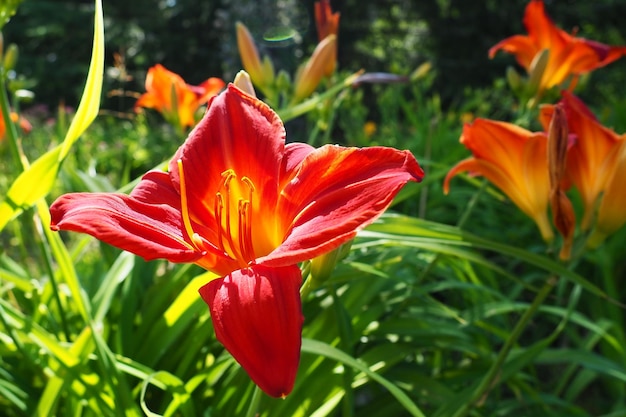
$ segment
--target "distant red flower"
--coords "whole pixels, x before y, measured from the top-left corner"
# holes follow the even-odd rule
[[[579,76],[604,66],[616,60],[626,53],[626,47],[615,47],[571,35],[555,26],[553,22],[545,12],[543,0],[532,0],[527,4],[523,22],[529,35],[517,35],[504,39],[489,50],[489,56],[493,57],[497,51],[501,50],[515,55],[517,62],[529,72],[532,67],[533,60],[544,50],[549,51],[548,62],[541,79],[539,89],[544,90],[561,84],[571,76],[573,77],[569,89],[573,88]]]
[[[83,232],[147,259],[164,258],[173,262],[191,262],[221,275],[200,288],[200,295],[208,303],[217,337],[257,384],[269,395],[280,397],[287,395],[293,387],[300,357],[302,317],[300,295],[301,273],[297,264],[331,251],[354,238],[358,230],[373,222],[389,205],[406,181],[420,181],[424,173],[409,151],[378,147],[361,149],[327,145],[317,149],[302,143],[285,144],[285,131],[281,120],[266,104],[230,85],[225,92],[212,99],[204,117],[191,133],[169,164],[169,172],[153,171],[147,173],[130,195],[111,193],[75,193],[61,196],[50,208],[52,229]]]
[[[183,128],[192,127],[196,124],[196,112],[200,106],[206,103],[209,99],[217,94],[224,88],[225,84],[221,79],[213,77],[209,78],[198,86],[189,85],[177,74],[168,70],[158,63],[149,69],[146,77],[145,86],[147,92],[140,96],[135,105],[135,111],[142,107],[154,109],[162,113],[168,122]]]

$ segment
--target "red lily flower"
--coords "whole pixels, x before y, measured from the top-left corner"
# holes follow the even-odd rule
[[[540,81],[539,86],[540,91],[562,84],[570,76],[575,77],[569,85],[571,91],[574,87],[579,76],[604,66],[616,60],[626,53],[626,47],[614,47],[571,35],[555,26],[553,22],[545,12],[543,0],[531,0],[526,8],[523,22],[529,36],[517,35],[504,39],[490,49],[489,54],[491,59],[499,49],[514,54],[518,63],[530,73],[533,61],[543,50],[549,50],[548,62]]]
[[[158,63],[149,69],[146,77],[145,86],[147,92],[140,96],[135,105],[136,111],[141,107],[154,109],[162,113],[168,122],[183,127],[193,127],[196,122],[195,113],[200,106],[207,103],[209,99],[217,94],[224,88],[225,84],[220,78],[212,77],[197,86],[187,84],[179,75],[168,70]]]
[[[327,145],[317,149],[301,143],[285,144],[285,130],[279,117],[263,102],[230,85],[225,92],[212,99],[206,114],[174,156],[167,172],[154,171],[147,173],[130,195],[111,193],[78,193],[62,195],[50,208],[52,229],[83,232],[147,259],[164,258],[173,262],[193,262],[222,276],[200,288],[200,294],[209,306],[217,337],[257,384],[268,394],[278,397],[285,396],[292,390],[299,361],[302,320],[299,291],[301,274],[297,264],[333,250],[355,237],[357,231],[374,221],[388,206],[399,189],[408,181],[420,181],[424,173],[410,152],[381,147],[361,149]]]

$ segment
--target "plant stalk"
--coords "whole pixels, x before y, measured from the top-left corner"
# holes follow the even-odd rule
[[[497,378],[504,363],[513,347],[521,334],[534,314],[558,282],[557,277],[550,276],[538,292],[530,306],[519,319],[513,330],[498,354],[498,356],[481,382],[472,394],[468,401],[451,416],[454,417],[465,417],[475,405],[480,401],[484,401],[495,384]]]

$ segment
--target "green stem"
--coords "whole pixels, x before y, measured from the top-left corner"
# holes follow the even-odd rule
[[[501,349],[495,361],[476,389],[472,393],[469,400],[452,415],[452,417],[465,417],[477,403],[485,399],[494,385],[504,363],[513,347],[517,342],[518,338],[525,329],[529,321],[557,283],[558,281],[556,277],[550,276],[535,297],[531,305],[520,318],[510,335]]]
[[[54,271],[52,258],[46,237],[42,230],[44,226],[40,219],[35,226],[40,235],[39,242],[39,246],[44,258],[44,266],[46,271],[49,276],[54,298],[58,306],[60,319],[61,319],[61,325],[66,341],[70,342],[70,333],[68,324],[66,320],[66,314],[59,294],[60,294]]]
[[[261,392],[260,388],[256,385],[255,385],[251,401],[249,405],[248,409],[246,413],[246,417],[255,417],[257,414],[257,410],[258,410],[261,398]]]
[[[277,113],[283,122],[285,122],[308,112],[316,108],[320,102],[329,99],[345,88],[350,87],[362,73],[362,70],[347,77],[344,81],[339,83],[322,93],[294,106],[290,106],[286,108],[278,110]]]
[[[339,331],[340,341],[340,345],[343,351],[351,355],[351,330],[350,323],[346,315],[336,290],[335,286],[331,282],[328,287],[331,294]],[[352,388],[353,374],[352,367],[344,366],[343,378],[344,382],[344,393],[345,393],[343,401],[342,414],[343,417],[354,417],[354,393]]]

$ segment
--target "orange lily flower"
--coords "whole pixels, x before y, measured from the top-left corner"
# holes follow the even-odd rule
[[[581,100],[567,91],[563,91],[560,103],[565,111],[570,134],[574,135],[575,140],[568,152],[566,163],[566,174],[569,185],[573,184],[579,191],[584,207],[584,213],[581,222],[581,230],[590,230],[597,206],[598,208],[595,229],[589,240],[589,245],[594,247],[601,243],[604,238],[618,229],[626,222],[626,211],[623,209],[626,203],[623,183],[626,169],[626,134],[619,135],[611,129],[602,126]],[[540,119],[544,126],[554,113],[554,106],[548,105],[541,108]]]
[[[136,112],[139,108],[151,108],[161,112],[168,122],[183,128],[192,127],[196,124],[196,112],[200,106],[204,104],[223,89],[226,84],[221,79],[214,77],[209,78],[198,86],[189,85],[177,74],[170,71],[158,63],[149,69],[146,77],[145,86],[147,92],[140,96],[135,105]]]
[[[588,247],[595,248],[609,235],[615,232],[623,226],[626,222],[626,195],[624,185],[624,179],[626,179],[626,140],[621,139],[609,156],[605,168],[612,167],[612,174],[608,182],[598,209],[598,215],[596,224],[594,229],[588,240]]]
[[[602,192],[606,191],[608,183],[616,170],[617,158],[617,149],[624,140],[624,136],[616,133],[612,130],[601,125],[596,118],[581,100],[568,91],[563,91],[560,103],[565,111],[569,132],[576,139],[567,154],[565,178],[568,185],[574,184],[580,193],[584,207],[584,213],[581,223],[581,230],[588,230],[591,226],[597,201]],[[541,108],[540,119],[545,128],[554,114],[554,106],[546,105]]]
[[[333,13],[330,4],[330,0],[322,0],[315,2],[314,7],[315,19],[318,37],[318,40],[321,41],[329,35],[338,35],[338,29],[339,25],[340,13],[338,12]]]
[[[20,127],[23,131],[27,133],[32,130],[32,125],[23,117],[12,111],[10,114],[11,119],[14,123],[18,123]],[[6,132],[6,127],[4,122],[4,118],[0,116],[0,142],[4,139]]]
[[[547,215],[550,187],[547,160],[547,135],[542,132],[534,133],[512,124],[478,118],[472,123],[465,124],[460,141],[472,152],[473,156],[460,162],[449,171],[444,182],[444,193],[448,193],[450,179],[461,172],[469,172],[474,175],[482,175],[494,184],[512,200],[521,210],[535,221],[544,239],[550,242],[553,238],[553,232]]]
[[[488,50],[491,59],[497,51],[502,50],[515,55],[516,61],[530,73],[533,66],[533,61],[546,49],[549,53],[548,61],[539,84],[539,91],[560,85],[572,76],[572,81],[569,85],[569,90],[573,89],[579,76],[604,66],[616,60],[626,53],[626,47],[614,47],[571,35],[555,26],[553,22],[545,13],[543,0],[531,0],[526,7],[523,23],[529,35],[517,35],[504,39]]]
[[[169,172],[153,171],[147,173],[130,195],[115,193],[74,193],[61,196],[50,207],[52,229],[82,232],[149,260],[163,258],[173,262],[194,263],[219,275],[198,291],[209,307],[217,338],[249,374],[252,380],[269,395],[284,398],[293,388],[300,357],[302,317],[299,289],[302,277],[298,264],[332,251],[354,238],[358,231],[375,220],[389,205],[405,182],[422,180],[423,171],[409,152],[384,147],[354,148],[327,145],[317,149],[302,143],[285,143],[285,129],[279,117],[263,102],[230,84],[226,91],[212,99],[204,116],[169,163]]]

